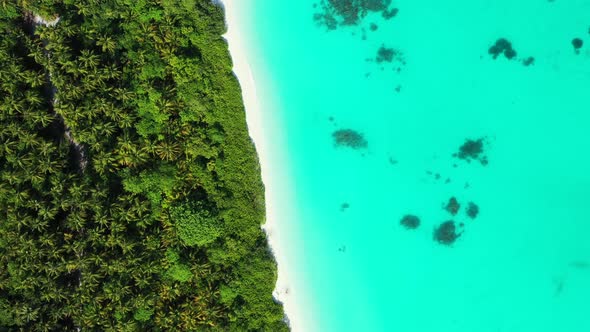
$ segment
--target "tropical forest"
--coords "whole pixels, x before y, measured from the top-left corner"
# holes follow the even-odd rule
[[[247,129],[241,93],[224,36],[226,29],[222,4],[209,0],[0,0],[0,331],[288,331],[282,306],[272,296],[277,275],[276,264],[261,226],[265,220],[264,192],[257,155]]]

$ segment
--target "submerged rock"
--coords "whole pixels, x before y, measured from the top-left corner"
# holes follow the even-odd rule
[[[583,46],[583,40],[579,38],[574,38],[571,43],[572,43],[572,47],[573,46],[576,53],[579,53],[580,48]]]
[[[572,261],[574,262],[570,262],[569,266],[574,268],[581,269],[590,269],[590,262],[584,261]]]
[[[358,149],[367,148],[368,144],[363,135],[360,133],[351,129],[342,129],[334,131],[332,135],[336,146],[340,146],[349,147],[354,149]]]
[[[418,228],[420,224],[420,220],[417,216],[408,214],[409,215],[405,215],[400,221],[400,224],[406,228],[409,229],[414,229]]]
[[[535,58],[531,56],[529,57],[528,57],[522,60],[523,65],[525,66],[529,66],[534,64]]]
[[[434,231],[433,236],[434,240],[441,244],[447,245],[451,245],[461,236],[462,232],[458,232],[454,221],[450,220],[445,222],[444,222],[437,227]]]
[[[350,204],[345,202],[346,203],[342,203],[340,207],[340,210],[343,211],[347,210],[350,206]]]

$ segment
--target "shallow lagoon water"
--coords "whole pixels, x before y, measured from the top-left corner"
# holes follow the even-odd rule
[[[314,331],[574,331],[589,331],[590,261],[590,1],[396,1],[390,7],[400,9],[396,16],[386,21],[380,13],[370,13],[355,26],[341,26],[330,30],[313,19],[323,9],[317,0],[280,1],[245,0],[240,5],[244,13],[243,26],[250,49],[249,59],[265,117],[274,123],[276,149],[288,157],[290,204],[297,212],[281,221],[297,235],[286,247],[298,279],[310,321],[304,324]],[[481,139],[488,164],[452,157],[468,139]],[[357,149],[334,144],[333,132],[346,128],[362,134],[368,145]],[[450,245],[437,242],[433,236],[435,227],[453,219],[461,235]],[[509,40],[517,55],[511,59],[501,54],[495,60],[488,50],[500,37]],[[420,226],[409,230],[399,223],[407,213],[420,217]],[[462,205],[455,217],[443,208],[452,196]],[[377,61],[380,48],[395,50],[391,61]],[[465,213],[469,201],[480,207],[477,217],[471,220]],[[572,39],[581,38],[585,43],[576,53]],[[523,64],[528,57],[535,57],[532,65]]]

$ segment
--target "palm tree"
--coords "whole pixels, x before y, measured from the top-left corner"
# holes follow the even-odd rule
[[[115,39],[111,37],[106,35],[103,35],[97,39],[96,44],[101,47],[103,52],[111,54],[113,54],[116,48],[116,44]]]
[[[146,162],[149,158],[148,148],[138,148],[133,145],[118,151],[119,159],[119,164],[125,166],[131,167],[135,167]]]
[[[113,164],[116,160],[112,153],[103,151],[94,155],[92,159],[92,163],[94,167],[94,170],[101,176],[105,174],[111,169]]]
[[[176,160],[180,154],[180,147],[178,143],[170,143],[165,141],[161,141],[154,149],[155,154],[163,160],[172,161],[172,160]]]
[[[99,64],[100,57],[92,52],[91,50],[82,50],[80,56],[78,56],[78,62],[82,64],[82,66],[86,67],[87,68],[96,68]]]
[[[11,155],[15,153],[18,148],[19,142],[16,140],[15,140],[8,139],[4,141],[0,147],[6,155]]]

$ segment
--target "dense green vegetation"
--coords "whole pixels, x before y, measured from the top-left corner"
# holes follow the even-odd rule
[[[0,0],[0,330],[45,331],[91,330],[96,331],[286,331],[281,305],[272,298],[277,269],[260,226],[264,218],[263,188],[255,151],[247,132],[239,86],[231,70],[231,60],[222,35],[225,31],[223,9],[209,0]],[[53,26],[33,23],[35,14],[59,22]]]

